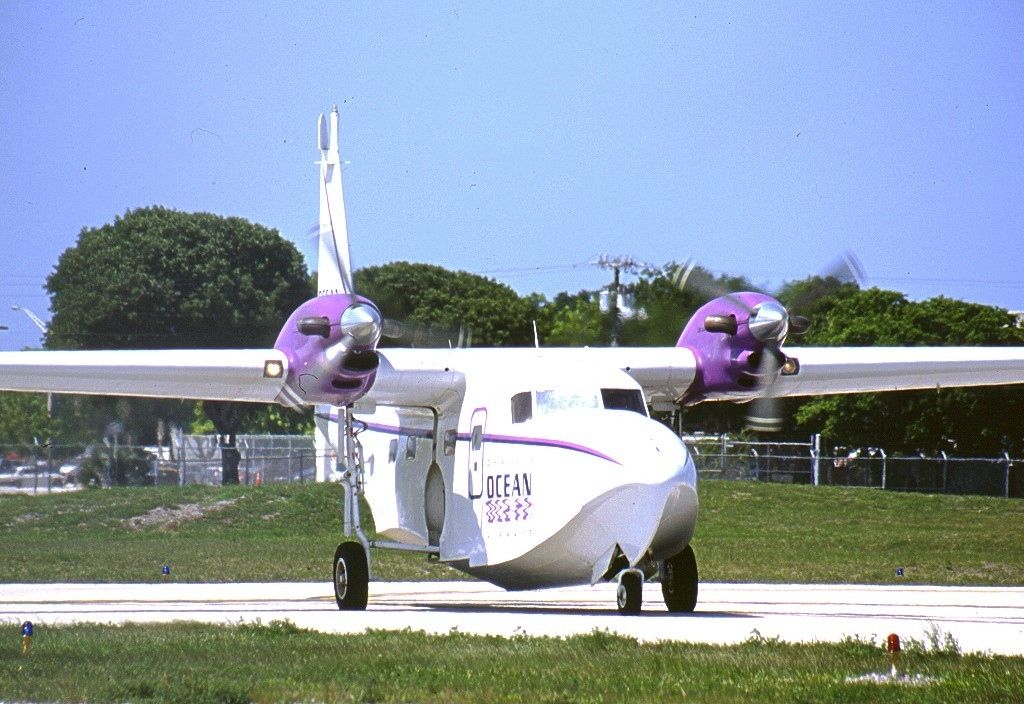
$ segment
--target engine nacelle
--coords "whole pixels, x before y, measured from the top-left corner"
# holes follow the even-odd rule
[[[758,397],[773,379],[763,378],[765,367],[769,366],[773,377],[780,372],[780,364],[762,366],[762,354],[780,354],[779,347],[788,332],[789,317],[784,307],[775,299],[765,294],[750,292],[741,292],[714,299],[697,310],[684,329],[676,346],[689,348],[694,354],[697,368],[694,382],[679,401],[687,406],[711,399],[749,400]],[[781,365],[781,373],[787,373],[791,360]]]
[[[379,360],[376,350],[383,327],[382,315],[374,304],[363,297],[345,294],[317,296],[304,303],[293,312],[279,334],[274,346],[288,357],[288,379],[278,401],[286,405],[295,406],[322,403],[344,406],[362,397],[372,386]]]

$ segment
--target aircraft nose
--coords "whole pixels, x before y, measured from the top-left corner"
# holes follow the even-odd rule
[[[631,464],[639,480],[645,483],[680,483],[692,487],[696,487],[696,470],[688,449],[678,436],[660,423],[651,421],[648,437],[642,447],[637,447],[632,455]]]

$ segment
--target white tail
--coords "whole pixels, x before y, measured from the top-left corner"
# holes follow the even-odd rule
[[[321,154],[319,177],[320,210],[318,268],[318,295],[341,293],[354,294],[342,182],[342,166],[338,144],[339,114],[336,104],[331,110],[329,127],[322,113],[318,119],[318,144]]]

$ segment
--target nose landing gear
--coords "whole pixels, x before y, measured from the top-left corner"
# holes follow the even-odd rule
[[[626,569],[619,574],[619,583],[617,589],[617,606],[620,613],[625,614],[635,614],[641,612],[642,594],[644,573],[637,569]]]
[[[693,549],[688,545],[682,551],[658,564],[663,597],[668,611],[674,613],[689,613],[695,610],[698,593],[698,574],[696,561]],[[641,610],[643,585],[646,574],[639,568],[628,568],[619,572],[616,599],[619,612],[623,614],[638,614]]]

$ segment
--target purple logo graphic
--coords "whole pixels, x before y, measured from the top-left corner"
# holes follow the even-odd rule
[[[490,499],[485,502],[486,510],[486,519],[488,523],[503,523],[528,520],[532,504],[528,497],[521,498],[510,498]]]

